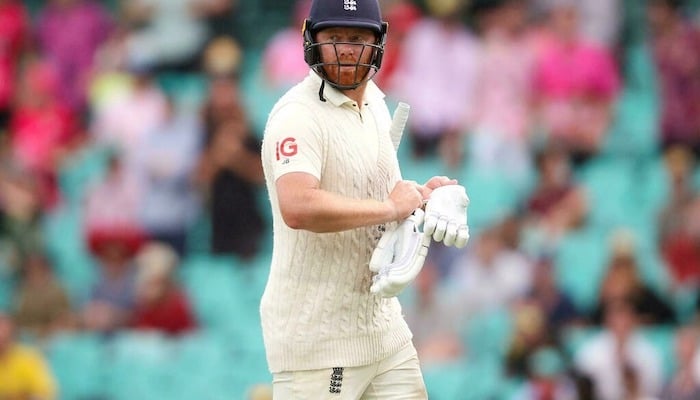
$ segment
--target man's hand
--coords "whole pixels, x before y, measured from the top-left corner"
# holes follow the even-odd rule
[[[417,209],[422,207],[423,203],[423,198],[422,187],[414,181],[399,181],[392,190],[387,201],[393,208],[395,212],[395,221],[402,221],[412,214]]]
[[[467,207],[469,203],[469,199],[463,186],[459,185],[446,185],[435,188],[431,193],[425,211],[424,236],[432,236],[433,241],[442,242],[447,246],[454,246],[460,248],[466,246],[469,238],[469,231],[467,223]]]
[[[459,182],[455,179],[452,179],[445,176],[434,176],[427,181],[424,186],[431,191],[437,189],[438,187],[450,185],[455,185]]]

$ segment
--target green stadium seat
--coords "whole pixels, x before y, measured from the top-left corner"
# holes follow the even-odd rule
[[[633,217],[630,210],[631,206],[632,174],[633,166],[632,162],[623,159],[608,157],[601,157],[590,161],[576,172],[576,177],[585,190],[589,208],[588,223],[600,228],[607,229],[626,223]]]
[[[486,359],[494,359],[499,361],[503,360],[510,346],[512,337],[513,321],[513,317],[510,311],[506,309],[495,309],[491,310],[486,310],[468,317],[460,331],[461,340],[470,361]]]
[[[71,207],[80,207],[89,185],[99,180],[104,174],[107,165],[108,153],[106,149],[95,147],[86,147],[74,154],[59,167],[58,176],[58,182],[62,197]]]
[[[116,334],[104,345],[107,353],[108,377],[105,387],[108,388],[109,398],[117,400],[137,399],[152,400],[167,398],[174,381],[171,371],[168,367],[174,358],[171,341],[157,333],[124,331]]]
[[[467,168],[458,180],[466,188],[471,202],[468,207],[469,223],[470,228],[475,232],[500,221],[509,214],[513,213],[522,201],[525,195],[524,185],[520,187],[505,176],[488,171],[480,171],[474,168]]]
[[[77,207],[66,206],[53,211],[44,218],[43,233],[45,237],[46,249],[54,264],[55,274],[68,291],[74,305],[80,304],[87,299],[90,289],[97,278],[97,272],[94,262],[85,245],[82,229],[82,217],[81,210]]]
[[[106,364],[106,354],[104,350],[102,338],[96,335],[85,333],[72,334],[66,333],[52,337],[44,349],[48,362],[57,380],[60,390],[60,400],[78,400],[102,398],[107,395],[105,386],[108,378]]]
[[[436,364],[422,365],[423,374],[429,398],[433,400],[474,400],[493,399],[504,388],[500,387],[504,382],[502,366],[497,360],[474,360],[468,358],[464,359]]]
[[[570,233],[563,238],[555,254],[554,263],[556,276],[561,288],[568,294],[579,309],[584,310],[590,310],[594,306],[599,286],[607,266],[607,241],[607,237],[594,229],[584,228]]]

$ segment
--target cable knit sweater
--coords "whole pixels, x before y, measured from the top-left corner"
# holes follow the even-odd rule
[[[261,303],[261,318],[268,365],[272,372],[366,365],[378,361],[395,352],[411,340],[411,333],[402,316],[397,298],[385,299],[369,293],[372,275],[368,268],[369,259],[382,231],[382,227],[372,226],[335,233],[319,233],[290,229],[282,219],[275,189],[275,179],[288,172],[307,172],[318,178],[322,189],[353,198],[371,198],[384,201],[400,176],[397,158],[389,136],[390,116],[381,91],[370,81],[361,111],[353,101],[328,85],[324,89],[325,103],[319,100],[320,79],[312,73],[280,99],[269,116],[263,143],[262,157],[273,216],[274,245],[270,275]]]

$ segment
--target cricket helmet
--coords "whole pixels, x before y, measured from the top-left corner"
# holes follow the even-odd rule
[[[384,50],[388,25],[382,18],[381,12],[378,0],[312,0],[309,16],[304,22],[302,29],[302,33],[304,40],[304,59],[311,69],[330,85],[342,90],[353,89],[374,76],[381,66]],[[368,63],[361,63],[358,56],[358,62],[354,64],[357,76],[359,69],[369,68],[365,76],[358,76],[353,84],[343,85],[329,79],[324,69],[325,66],[340,66],[341,62],[337,57],[338,52],[336,47],[336,60],[321,60],[320,52],[321,46],[331,46],[348,43],[335,42],[318,43],[315,38],[317,32],[324,29],[334,27],[344,27],[369,29],[375,33],[377,39],[375,44],[364,43],[360,54],[370,51],[372,55]]]

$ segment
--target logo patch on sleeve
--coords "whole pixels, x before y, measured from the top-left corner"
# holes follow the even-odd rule
[[[296,155],[298,152],[298,146],[294,137],[288,137],[276,143],[276,160],[279,161],[283,157],[287,158]]]

